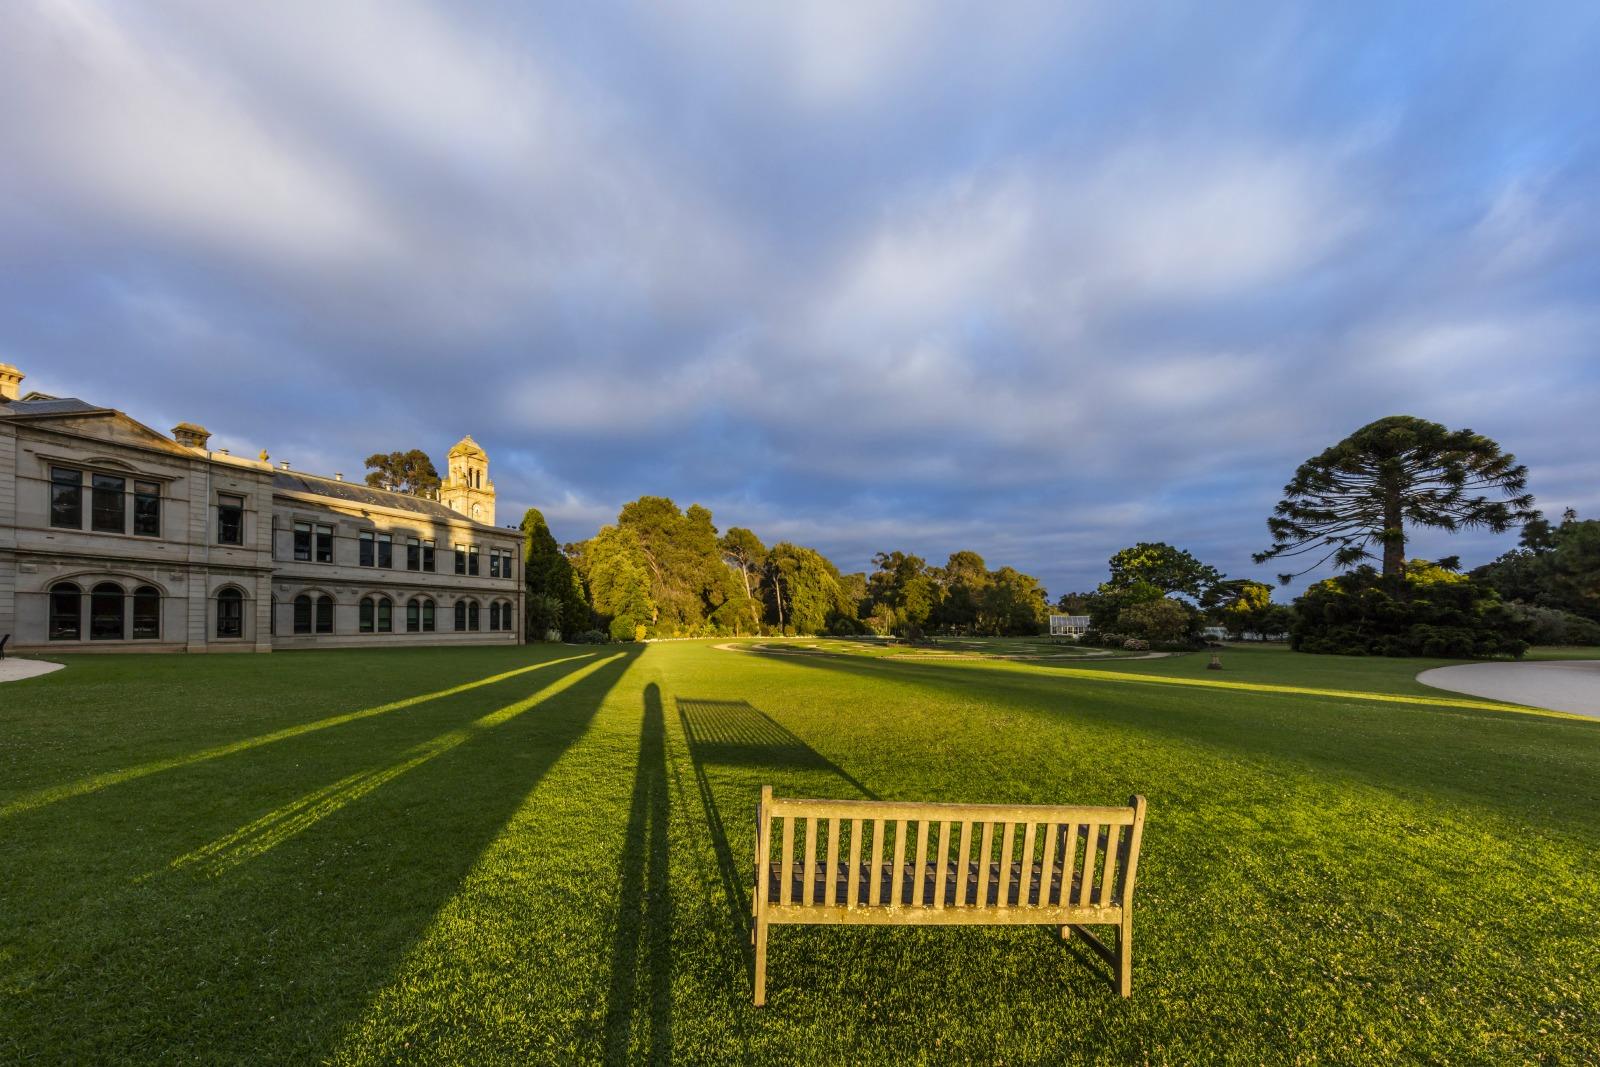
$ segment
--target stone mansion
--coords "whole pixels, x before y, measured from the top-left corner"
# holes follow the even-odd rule
[[[21,371],[0,363],[0,629],[14,651],[268,651],[293,648],[438,644],[507,644],[521,641],[524,597],[521,532],[494,527],[494,488],[488,477],[488,457],[469,435],[449,451],[447,476],[434,500],[306,474],[209,447],[209,432],[187,422],[162,435],[118,411],[79,400],[20,392]]]

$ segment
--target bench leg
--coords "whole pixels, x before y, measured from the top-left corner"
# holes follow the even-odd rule
[[[1071,938],[1071,925],[1063,925],[1060,929],[1060,935],[1063,941]]]
[[[755,1006],[763,1006],[766,1001],[766,966],[768,923],[762,919],[758,919],[754,928],[754,963],[753,986]]]
[[[1125,912],[1119,932],[1117,957],[1118,991],[1121,997],[1126,998],[1131,996],[1132,982],[1132,923],[1131,908]]]

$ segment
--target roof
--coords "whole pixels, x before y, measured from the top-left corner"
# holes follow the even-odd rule
[[[408,511],[433,517],[465,522],[473,522],[468,517],[435,500],[410,495],[377,488],[360,483],[341,481],[293,471],[277,470],[274,474],[274,486],[279,489],[328,497],[353,503]]]
[[[487,457],[486,453],[474,440],[471,435],[467,435],[449,451],[448,456],[465,455],[474,455]]]
[[[17,417],[22,416],[39,416],[102,413],[109,410],[75,398],[43,398],[13,401],[0,403],[0,415]]]

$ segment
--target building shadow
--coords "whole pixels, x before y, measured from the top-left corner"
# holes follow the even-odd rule
[[[676,702],[705,819],[708,829],[727,906],[726,929],[732,945],[742,954],[747,970],[754,963],[750,935],[751,888],[754,883],[754,792],[744,797],[751,804],[749,834],[740,836],[750,847],[736,854],[732,846],[728,827],[718,804],[707,768],[721,767],[764,772],[768,781],[803,773],[822,773],[841,780],[866,799],[880,799],[864,784],[748,701],[679,698]]]
[[[585,736],[598,709],[640,651],[629,647],[603,659],[576,660],[496,686],[472,689],[432,703],[427,716],[382,716],[150,776],[31,811],[8,825],[8,834],[26,837],[14,850],[0,849],[0,884],[26,856],[38,869],[15,895],[0,891],[22,936],[0,949],[0,967],[16,996],[0,1009],[0,1061],[107,1062],[146,1057],[154,1047],[171,1061],[251,1062],[270,1044],[285,1061],[325,1062],[349,1027],[364,1016],[505,825],[562,756]],[[238,780],[254,803],[296,798],[369,765],[384,752],[404,773],[380,776],[373,788],[340,793],[340,804],[220,873],[204,863],[168,865],[196,841],[225,840],[238,825],[235,807],[217,800]],[[537,698],[537,710],[475,723]],[[436,735],[453,743],[415,749]],[[78,847],[45,847],[75,837]]]

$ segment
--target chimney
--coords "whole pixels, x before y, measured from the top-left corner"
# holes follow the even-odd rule
[[[20,395],[20,383],[24,380],[25,376],[15,365],[0,363],[0,402],[16,401]]]
[[[341,482],[344,480],[342,472],[337,472],[335,475],[335,480]]]
[[[290,469],[290,462],[286,460],[280,461],[280,469],[286,471]]]
[[[203,427],[189,422],[183,422],[172,428],[171,432],[175,440],[181,445],[188,447],[200,449],[207,449],[211,433]]]

